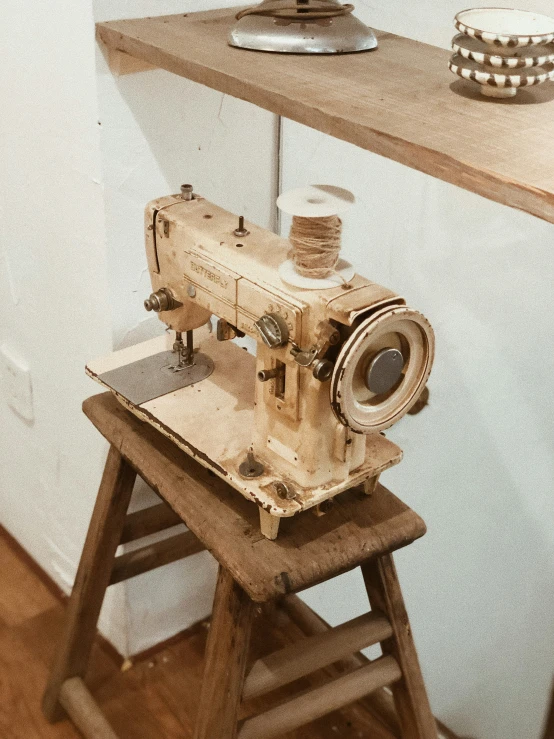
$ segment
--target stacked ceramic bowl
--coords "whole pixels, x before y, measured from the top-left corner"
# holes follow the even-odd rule
[[[483,95],[499,98],[515,96],[519,88],[539,84],[554,79],[554,19],[547,16],[526,11],[500,8],[476,8],[459,12],[455,17],[455,26],[460,33],[454,37],[452,44],[454,52],[449,63],[450,70],[461,77],[479,84]]]

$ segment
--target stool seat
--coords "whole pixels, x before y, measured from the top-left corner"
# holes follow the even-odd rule
[[[142,422],[125,409],[110,392],[88,398],[83,405],[83,411],[100,432],[140,474],[143,479],[167,502],[179,517],[255,602],[263,602],[304,589],[358,566],[369,559],[404,547],[425,534],[425,523],[417,514],[380,484],[371,496],[355,489],[342,494],[328,513],[318,517],[308,510],[290,519],[282,519],[279,537],[275,542],[266,538],[259,532],[257,507],[148,424]]]

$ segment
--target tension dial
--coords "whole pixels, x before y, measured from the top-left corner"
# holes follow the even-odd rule
[[[284,318],[276,313],[266,313],[257,321],[254,324],[263,342],[270,348],[276,348],[287,343],[289,339],[289,329]]]

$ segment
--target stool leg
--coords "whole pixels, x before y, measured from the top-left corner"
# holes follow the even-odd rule
[[[204,674],[198,715],[193,739],[235,739],[237,735],[237,720],[241,701],[254,609],[254,603],[224,568],[220,567],[206,651]]]
[[[386,614],[393,628],[393,636],[381,644],[383,653],[390,654],[396,659],[402,671],[402,678],[391,686],[402,730],[402,739],[437,739],[437,729],[435,720],[431,710],[416,651],[406,610],[392,555],[388,554],[367,563],[361,567],[371,607],[379,610]]]
[[[114,447],[110,447],[74,585],[67,609],[65,626],[59,650],[56,655],[43,699],[43,712],[51,722],[64,716],[59,701],[60,691],[66,679],[84,676],[95,636],[97,623],[102,603],[109,581],[115,555],[120,539],[136,475],[133,469]]]

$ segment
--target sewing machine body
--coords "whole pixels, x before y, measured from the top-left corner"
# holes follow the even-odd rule
[[[346,290],[343,286],[320,290],[303,290],[283,284],[276,270],[289,254],[290,242],[264,229],[246,223],[247,233],[237,236],[237,217],[198,196],[187,201],[176,195],[153,200],[145,209],[146,250],[153,291],[167,291],[173,301],[172,309],[159,311],[160,320],[176,333],[195,330],[200,352],[214,362],[213,374],[203,381],[137,404],[106,380],[110,369],[132,365],[132,357],[160,351],[161,340],[150,341],[151,346],[117,353],[110,358],[89,365],[86,371],[108,387],[134,412],[162,430],[206,466],[211,468],[277,520],[268,522],[262,514],[262,529],[267,536],[276,536],[279,519],[316,505],[367,479],[376,481],[380,473],[401,460],[401,450],[377,431],[370,434],[357,433],[344,423],[330,399],[330,383],[316,378],[316,363],[328,357],[334,361],[342,345],[359,323],[368,316],[404,310],[405,301],[395,293],[356,274]],[[289,337],[282,345],[271,348],[262,341],[257,321],[268,315],[276,318]],[[257,340],[257,355],[255,359],[228,339],[235,335],[235,329]],[[250,477],[244,465],[249,449],[262,471]],[[219,341],[204,328],[213,314],[219,318]]]

